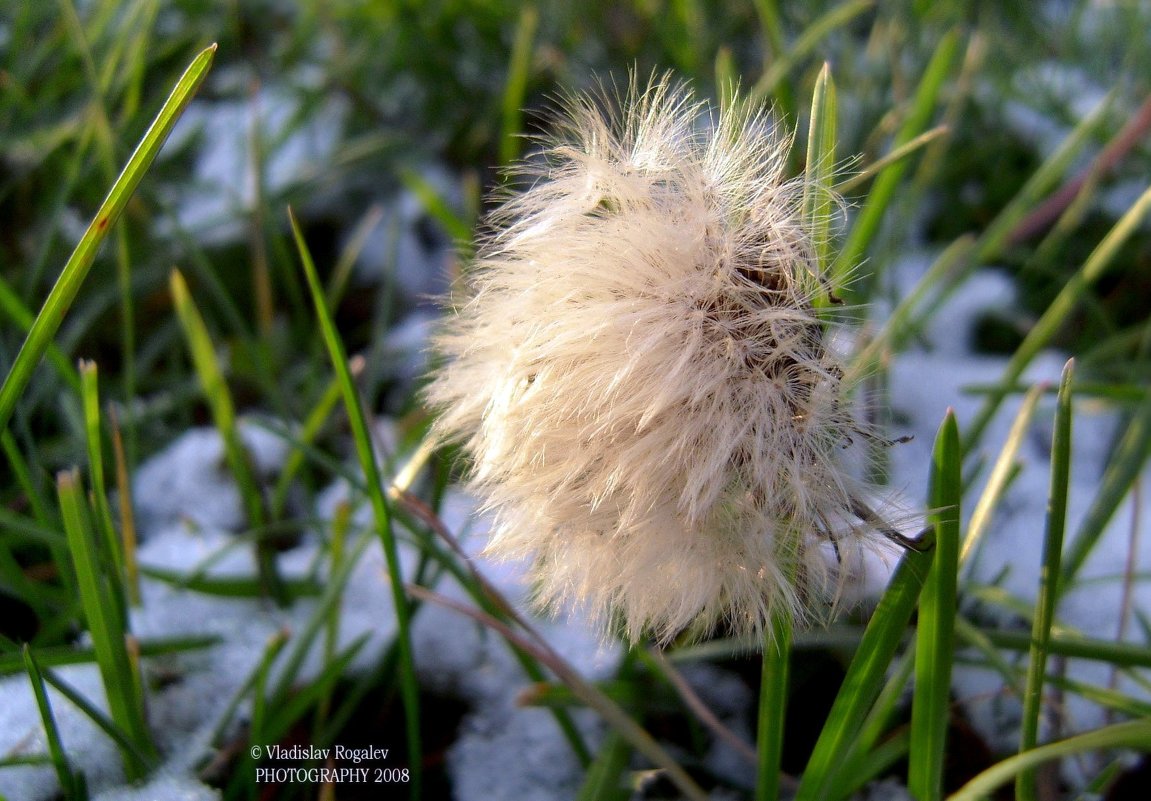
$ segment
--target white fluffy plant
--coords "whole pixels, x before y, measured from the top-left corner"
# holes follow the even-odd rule
[[[871,434],[853,417],[842,381],[844,370],[815,307],[828,293],[800,207],[805,184],[784,175],[791,139],[769,114],[737,99],[717,113],[665,76],[613,98],[610,94],[569,98],[540,154],[517,168],[528,188],[505,197],[487,219],[487,229],[436,341],[445,361],[426,391],[442,437],[460,441],[472,461],[470,482],[495,517],[488,553],[507,558],[531,557],[536,600],[545,608],[582,607],[606,630],[619,626],[631,641],[647,635],[665,642],[685,631],[699,636],[723,623],[739,634],[762,636],[772,615],[784,614],[801,623],[826,616],[864,563],[863,553],[900,536],[883,525],[864,499],[876,496],[844,463],[845,444]]]

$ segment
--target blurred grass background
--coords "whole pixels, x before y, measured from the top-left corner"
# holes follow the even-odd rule
[[[1063,287],[1146,188],[1151,171],[1151,5],[1061,0],[1013,4],[897,0],[705,2],[701,0],[338,2],[90,0],[29,3],[7,0],[0,9],[0,330],[0,372],[7,374],[28,328],[103,198],[179,74],[205,46],[219,44],[212,70],[110,234],[54,340],[54,348],[25,387],[4,436],[0,486],[0,650],[15,658],[22,642],[41,650],[67,646],[89,625],[73,578],[56,473],[92,462],[92,438],[77,358],[99,365],[101,397],[121,434],[126,474],[192,425],[215,424],[228,438],[229,414],[256,413],[302,424],[311,417],[310,446],[323,453],[347,454],[348,422],[334,408],[332,372],[285,210],[293,207],[346,352],[366,357],[356,382],[367,411],[397,418],[403,441],[417,442],[428,422],[414,395],[419,367],[388,332],[422,311],[460,265],[489,191],[503,181],[499,168],[529,150],[558,94],[671,69],[703,95],[721,99],[734,83],[765,100],[806,143],[811,94],[826,62],[838,97],[836,157],[861,170],[922,131],[947,126],[905,160],[871,234],[850,257],[871,277],[851,285],[851,300],[877,301],[902,295],[886,269],[911,249],[943,249],[969,234],[984,238],[1069,134],[1077,144],[1037,196],[1013,211],[999,240],[964,257],[960,275],[985,265],[1008,272],[1021,290],[1019,307],[984,318],[978,347],[986,353],[1013,354]],[[1151,235],[1145,222],[1135,228],[1044,340],[1078,357],[1077,381],[1125,409],[1145,404],[1151,369]],[[332,459],[302,456],[291,472],[309,494],[333,479]],[[279,496],[267,508],[248,506],[252,526],[298,528]],[[849,241],[878,184],[865,181],[845,194],[851,210],[843,231]],[[170,276],[176,266],[202,320],[189,329]],[[188,356],[195,338],[219,359],[220,378]],[[265,562],[261,586],[290,603],[293,589],[275,586],[275,566]],[[939,64],[939,87],[926,101],[921,80],[931,63]],[[116,463],[107,418],[94,452]],[[1144,436],[1125,463],[1141,469],[1148,444]],[[230,412],[207,386],[212,380],[226,382]],[[1045,213],[1042,201],[1064,187],[1066,201]],[[229,462],[243,484],[244,457],[230,451]],[[433,459],[442,487],[447,463]]]

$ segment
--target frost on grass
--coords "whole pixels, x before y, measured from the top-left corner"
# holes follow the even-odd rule
[[[646,88],[633,83],[615,112],[611,97],[572,97],[540,156],[520,168],[527,190],[506,197],[488,219],[488,231],[436,343],[447,359],[427,391],[442,435],[462,442],[473,463],[472,484],[496,516],[489,552],[508,558],[532,555],[536,598],[544,607],[582,606],[604,629],[619,625],[631,639],[706,632],[722,623],[742,634],[759,634],[777,609],[803,622],[823,614],[870,544],[883,540],[862,500],[872,495],[842,463],[845,443],[868,434],[852,416],[841,381],[842,366],[814,306],[827,289],[799,210],[804,184],[784,177],[790,138],[769,115],[738,101],[715,114],[683,88],[658,79]]]

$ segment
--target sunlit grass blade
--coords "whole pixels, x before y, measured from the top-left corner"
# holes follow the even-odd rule
[[[831,272],[833,282],[845,276],[860,263],[875,236],[884,217],[909,166],[909,161],[901,160],[893,163],[878,175],[860,212],[838,254]],[[934,113],[942,86],[950,73],[960,41],[957,31],[951,31],[942,38],[923,74],[906,118],[895,137],[892,147],[897,148],[910,142],[924,132]]]
[[[1060,384],[1051,452],[1052,462],[1042,569],[1033,627],[1021,724],[1019,753],[1026,753],[1036,746],[1043,703],[1043,690],[1049,639],[1059,592],[1060,567],[1067,510],[1070,474],[1072,413],[1071,404],[1071,386],[1074,360],[1065,365]],[[1019,801],[1034,801],[1037,797],[1036,776],[1034,770],[1026,769],[1017,774],[1016,796]]]
[[[45,351],[54,337],[77,294],[110,227],[115,223],[183,111],[207,74],[217,47],[213,45],[200,52],[183,74],[112,187],[88,228],[65,265],[57,281],[36,318],[0,389],[0,429],[6,427],[17,402]]]
[[[1151,453],[1151,395],[1148,395],[1127,421],[1126,427],[1104,472],[1099,488],[1070,545],[1063,567],[1064,587],[1069,587],[1087,560],[1122,501],[1136,484]]]
[[[510,165],[519,155],[522,111],[530,69],[535,35],[539,20],[539,13],[534,4],[525,3],[521,10],[509,61],[508,73],[502,100],[501,129],[499,143],[499,157],[501,165]]]
[[[1046,389],[1043,385],[1036,385],[1029,390],[1023,402],[989,476],[987,482],[968,523],[959,558],[961,565],[966,565],[969,558],[977,549],[997,507],[1005,492],[1016,465],[1016,459],[1040,398]]]
[[[255,474],[255,468],[239,434],[234,405],[206,325],[189,293],[186,282],[179,270],[173,270],[170,276],[170,289],[173,301],[205,399],[211,411],[213,421],[223,441],[225,457],[242,499],[248,526],[260,533],[268,522],[261,488]],[[275,551],[270,542],[261,536],[256,543],[257,566],[267,593],[281,605],[286,605],[291,600],[277,567]]]
[[[961,460],[958,429],[953,411],[949,410],[937,436],[933,457],[929,508],[936,535],[934,561],[922,592],[917,629],[908,783],[911,794],[920,801],[931,801],[942,797],[942,782],[946,736],[950,714],[950,685],[954,651],[960,523],[959,519],[962,490]]]
[[[98,540],[93,530],[77,471],[60,472],[57,480],[58,494],[70,550],[74,561],[80,599],[91,636],[113,721],[126,733],[136,747],[135,751],[120,749],[129,778],[139,778],[146,774],[150,766],[136,757],[136,752],[145,754],[149,760],[155,757],[155,750],[145,718],[141,679],[134,660],[129,652],[125,630],[109,584],[119,578],[105,570],[106,560],[100,558]]]
[[[975,801],[989,797],[996,788],[1010,780],[1023,770],[1036,767],[1044,762],[1089,751],[1126,747],[1145,749],[1151,744],[1151,718],[1112,725],[1042,746],[999,762],[981,773],[949,797],[948,801]]]
[[[363,471],[377,530],[385,556],[397,627],[397,640],[400,662],[399,671],[411,768],[410,796],[414,799],[420,798],[422,752],[420,740],[418,687],[412,651],[410,628],[410,614],[389,507],[367,420],[348,366],[348,358],[326,302],[324,292],[301,230],[294,216],[288,212],[299,255],[314,305],[320,329],[341,387],[345,407],[353,434],[358,460]]]
[[[909,157],[949,132],[948,126],[939,125],[894,148],[888,153],[833,186],[835,193],[844,194],[849,194],[890,166]]]
[[[884,685],[886,672],[905,634],[933,559],[933,533],[926,532],[923,550],[906,552],[866,629],[804,772],[795,801],[824,801],[829,798],[828,791],[872,705]]]
[[[53,712],[49,701],[41,672],[29,646],[25,645],[23,649],[23,662],[31,684],[43,726],[51,761],[56,773],[63,797],[69,801],[87,801],[86,783],[83,774],[74,771],[66,755]]]
[[[1092,252],[1084,264],[1069,279],[1015,351],[1004,370],[1001,380],[1003,386],[1012,386],[1038,353],[1047,345],[1088,291],[1110,265],[1122,246],[1140,227],[1151,208],[1151,188],[1148,188],[1124,214]],[[964,437],[964,452],[968,451],[978,442],[1006,395],[1005,390],[989,395]],[[1072,571],[1078,566],[1068,562],[1068,569]]]

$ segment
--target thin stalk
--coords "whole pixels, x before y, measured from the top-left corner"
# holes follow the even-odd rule
[[[1069,360],[1063,371],[1056,409],[1054,436],[1051,448],[1052,462],[1042,569],[1034,619],[1020,734],[1019,754],[1033,749],[1037,743],[1040,719],[1043,708],[1043,690],[1049,641],[1058,597],[1064,532],[1066,523],[1070,474],[1072,425],[1071,386],[1075,360]],[[1019,801],[1034,801],[1038,798],[1035,770],[1029,765],[1016,777],[1016,796]]]
[[[366,416],[348,366],[348,358],[326,303],[325,294],[298,222],[289,209],[289,218],[323,337],[339,381],[355,444],[359,463],[364,472],[367,491],[386,560],[397,627],[397,639],[400,663],[400,687],[405,713],[406,731],[411,770],[410,797],[415,800],[421,798],[422,766],[418,686],[411,643],[410,615],[388,501],[385,496],[383,480],[372,443]]]

